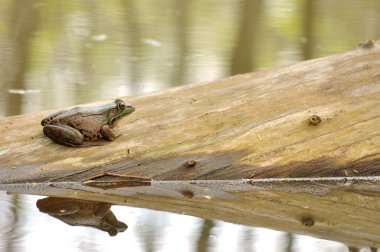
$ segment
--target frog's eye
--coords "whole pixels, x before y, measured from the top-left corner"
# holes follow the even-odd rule
[[[121,110],[125,109],[125,104],[123,103],[118,103],[117,106],[119,110]]]

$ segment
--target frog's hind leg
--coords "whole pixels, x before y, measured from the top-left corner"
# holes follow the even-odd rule
[[[84,137],[83,136],[79,131],[69,126],[65,125],[45,125],[43,129],[44,134],[50,138],[54,141],[60,144],[68,146],[79,147],[83,144]]]
[[[62,110],[60,111],[59,111],[46,117],[41,121],[41,125],[44,126],[46,125],[54,119],[59,115],[67,111],[68,110]]]

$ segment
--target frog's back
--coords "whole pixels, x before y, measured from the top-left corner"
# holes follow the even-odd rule
[[[107,124],[107,109],[102,107],[88,108],[80,107],[76,107],[69,110],[60,111],[49,116],[43,119],[41,123],[43,126],[48,125],[68,125],[79,130],[91,131],[91,132],[99,130],[102,125]]]

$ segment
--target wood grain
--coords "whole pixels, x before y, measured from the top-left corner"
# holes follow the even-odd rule
[[[342,54],[273,69],[235,76],[210,83],[190,85],[136,97],[123,98],[136,107],[136,112],[122,120],[118,129],[122,136],[106,145],[80,149],[57,145],[42,134],[41,119],[52,111],[4,118],[0,118],[0,183],[56,181],[76,181],[107,171],[138,176],[146,176],[158,180],[206,180],[288,177],[355,176],[380,175],[380,43],[376,42]],[[194,166],[188,167],[186,162],[194,162]]]

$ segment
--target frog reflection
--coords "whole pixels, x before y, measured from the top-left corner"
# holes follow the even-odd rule
[[[118,221],[112,211],[110,210],[111,204],[99,202],[71,199],[48,197],[37,201],[36,205],[40,211],[56,218],[72,226],[86,226],[95,228],[107,232],[111,236],[115,236],[120,232],[124,232],[128,227],[125,223]]]

